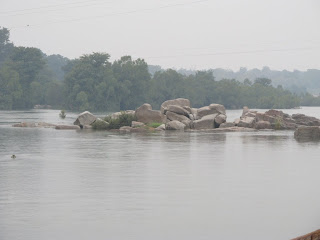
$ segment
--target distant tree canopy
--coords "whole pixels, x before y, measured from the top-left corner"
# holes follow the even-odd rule
[[[297,95],[285,90],[281,86],[273,87],[271,79],[262,77],[252,80],[246,79],[242,82],[225,78],[216,82],[215,71],[197,71],[192,74],[184,74],[172,69],[163,70],[158,65],[152,68],[152,74],[150,74],[150,66],[142,59],[133,60],[130,56],[124,56],[110,63],[110,55],[106,53],[94,53],[84,55],[77,59],[70,60],[59,55],[46,56],[37,48],[16,47],[10,42],[8,29],[0,27],[0,109],[26,109],[31,108],[36,104],[47,104],[57,107],[80,111],[86,110],[95,111],[114,111],[130,109],[134,109],[146,102],[151,104],[155,109],[159,109],[162,102],[167,100],[181,97],[189,99],[194,107],[199,107],[215,103],[219,103],[230,109],[241,108],[246,105],[251,108],[292,108],[301,104],[320,106],[320,100],[309,94]],[[247,69],[240,69],[242,74],[246,73]]]

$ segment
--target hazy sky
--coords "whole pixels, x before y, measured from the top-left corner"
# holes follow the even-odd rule
[[[47,54],[59,54],[71,58],[94,52],[107,52],[112,56],[112,60],[116,59],[123,55],[130,55],[136,58],[143,58],[150,64],[160,65],[166,67],[199,69],[214,68],[223,68],[236,70],[241,67],[254,68],[261,68],[268,65],[271,69],[303,70],[313,68],[320,68],[320,0],[269,0],[265,1],[255,0],[136,0],[27,0],[0,0],[0,26],[6,27],[11,30],[11,39],[16,45],[37,47]]]

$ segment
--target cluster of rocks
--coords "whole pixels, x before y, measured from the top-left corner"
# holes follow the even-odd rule
[[[241,117],[233,122],[234,126],[250,128],[259,129],[265,129],[288,130],[294,130],[302,126],[320,126],[320,120],[316,118],[304,115],[305,114],[296,114],[290,115],[283,112],[279,110],[269,110],[264,113],[251,110],[244,106],[243,112]]]
[[[130,110],[114,113],[109,116],[112,119],[117,119],[122,114],[132,115],[137,120],[131,122],[131,126],[124,126],[119,129],[120,133],[139,132],[144,132],[151,129],[160,131],[165,130],[204,130],[213,129],[213,131],[242,131],[267,129],[284,130],[296,130],[294,135],[297,140],[320,140],[320,119],[302,114],[296,114],[290,115],[278,110],[270,110],[263,112],[254,111],[244,107],[241,117],[233,122],[226,122],[227,117],[224,106],[219,104],[212,104],[199,108],[192,108],[189,99],[179,98],[177,99],[169,100],[162,103],[160,110],[153,110],[150,104],[145,103],[135,110]],[[12,125],[15,127],[40,127],[62,129],[90,129],[94,123],[104,127],[103,129],[107,129],[110,124],[87,111],[79,115],[73,125],[57,125],[43,122],[35,123],[24,122]]]
[[[179,98],[177,99],[169,100],[162,103],[160,110],[161,111],[153,110],[150,104],[144,104],[138,108],[135,112],[135,116],[137,117],[137,121],[144,123],[153,123],[151,122],[163,123],[164,125],[160,126],[161,129],[170,130],[178,130],[193,129],[197,130],[218,128],[222,123],[226,122],[227,117],[224,106],[219,104],[213,104],[200,108],[192,108],[189,99]]]

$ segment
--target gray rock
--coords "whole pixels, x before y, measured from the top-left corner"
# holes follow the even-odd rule
[[[237,125],[238,127],[253,128],[255,123],[255,118],[253,117],[244,117],[244,119],[243,117]]]
[[[176,105],[181,107],[188,106],[186,107],[191,107],[190,102],[188,99],[181,98],[177,98],[179,99],[168,100],[162,103],[160,110],[163,115],[164,113],[166,108],[170,105]]]
[[[215,117],[215,123],[219,126],[221,126],[219,125],[223,123],[226,122],[227,116],[224,114],[219,114],[219,115]]]
[[[172,121],[178,121],[183,123],[188,126],[190,124],[191,120],[187,117],[186,116],[177,114],[173,112],[167,111],[166,114],[167,118]]]
[[[181,131],[185,129],[186,125],[178,121],[172,121],[168,122],[165,126],[165,129],[168,130],[177,130]]]
[[[320,119],[318,119],[314,117],[307,116],[303,114],[293,114],[292,117],[296,123],[297,125],[312,126],[320,126]]]
[[[242,119],[238,118],[234,120],[234,124],[237,126],[240,122],[240,120]]]
[[[77,130],[81,129],[80,126],[76,125],[57,125],[55,128],[55,129],[60,130]]]
[[[223,114],[225,115],[226,113],[225,107],[223,105],[219,104],[210,104],[209,107],[211,109],[213,109],[217,111],[218,113]]]
[[[186,116],[187,117],[189,116],[189,112],[185,109],[182,107],[175,105],[169,105],[166,109],[166,110],[177,114]]]
[[[160,111],[152,110],[152,108],[150,104],[149,104],[146,103],[141,106],[135,111],[135,115],[137,119],[137,121],[145,123],[150,123],[154,122],[161,123],[165,123],[166,121],[166,116],[162,114],[161,113]]]
[[[191,121],[196,120],[193,114],[189,114],[189,116],[188,116],[190,120],[193,120]]]
[[[242,116],[240,117],[245,117],[245,114],[249,112],[249,108],[246,106],[244,106],[243,109]]]
[[[204,106],[206,107],[199,108],[197,112],[197,118],[200,119],[205,116],[213,114],[217,114],[219,113],[216,109],[212,108],[212,109],[208,106]]]
[[[226,122],[221,124],[220,124],[219,128],[228,128],[235,127],[235,124],[231,122]]]
[[[128,126],[122,126],[124,127],[120,127],[119,132],[122,133],[130,133],[133,128]]]
[[[131,127],[135,128],[145,126],[145,124],[141,122],[133,121],[132,120]]]
[[[256,117],[256,112],[254,111],[250,111],[246,113],[245,116],[246,117]]]
[[[86,111],[82,113],[78,116],[78,117],[74,123],[74,125],[77,125],[81,127],[81,128],[86,125],[90,125],[95,122],[97,118],[94,115],[87,111]]]
[[[198,109],[196,108],[191,108],[191,115],[193,116],[193,120],[198,120],[199,119],[198,116]]]
[[[198,120],[196,120],[192,122],[192,127],[190,128],[193,128],[197,130],[206,129],[211,129],[215,128],[214,121],[216,117],[219,114],[209,114],[211,115],[207,115],[202,118]]]
[[[166,129],[166,128],[165,124],[163,124],[158,127],[154,129],[157,131],[162,131]]]
[[[320,127],[316,126],[304,126],[297,128],[294,133],[295,140],[308,141],[320,140]]]
[[[187,114],[191,114],[191,107],[187,106],[183,106],[183,108],[189,113]]]
[[[95,119],[97,120],[90,126],[93,126],[94,129],[101,130],[107,130],[110,124],[107,122],[99,118]]]
[[[271,128],[271,123],[267,121],[259,121],[255,123],[254,128],[257,129],[271,129],[272,127]]]

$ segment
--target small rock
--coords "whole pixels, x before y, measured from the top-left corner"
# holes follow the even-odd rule
[[[221,124],[220,124],[219,128],[228,128],[235,127],[235,124],[231,122],[226,122]]]
[[[81,129],[80,126],[76,125],[57,125],[55,128],[55,129],[60,130],[76,130]]]
[[[131,127],[136,128],[140,127],[145,126],[145,124],[141,122],[133,121],[132,120]]]

